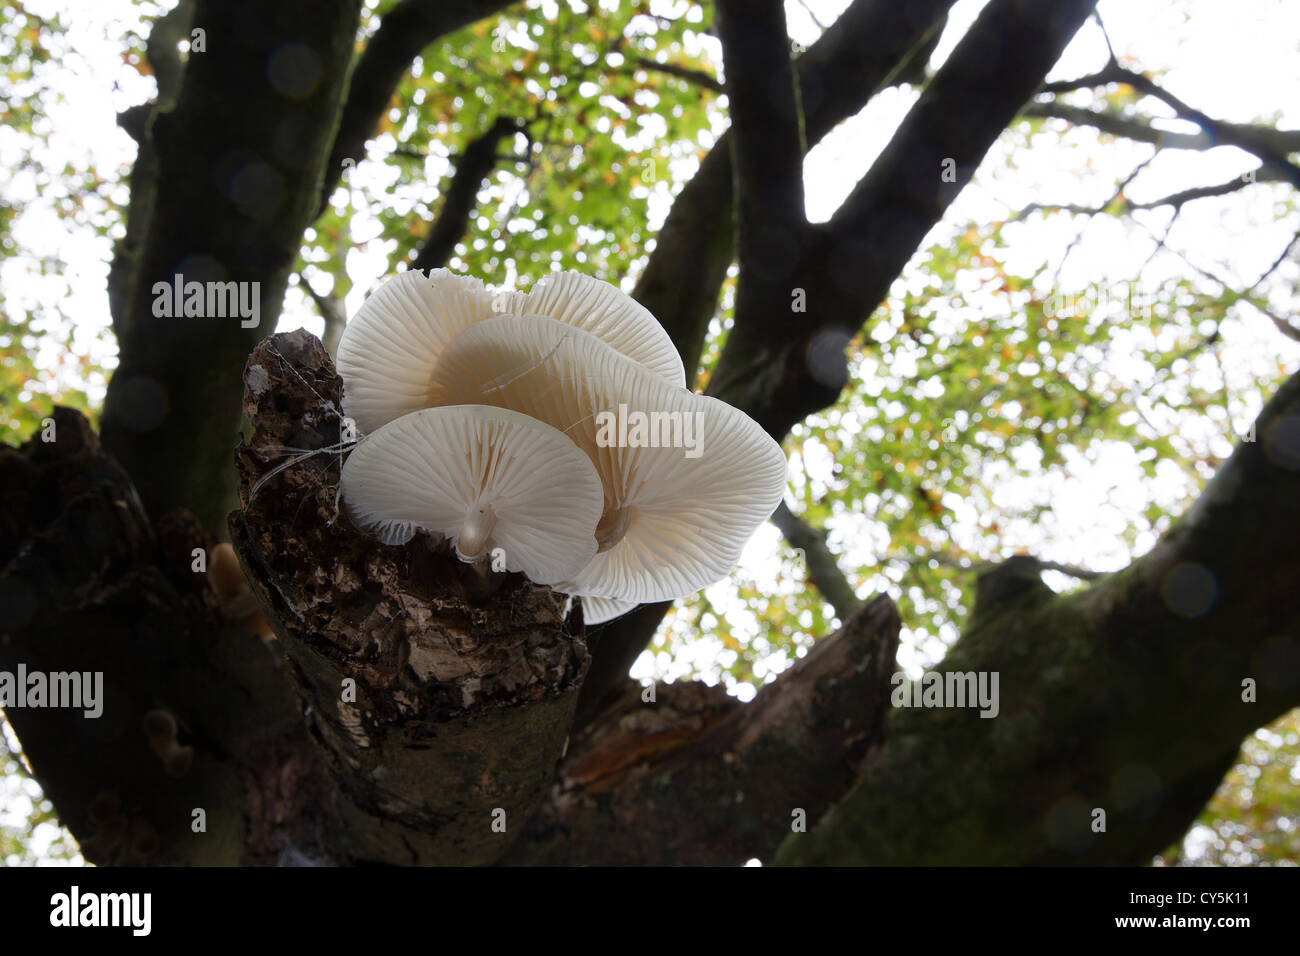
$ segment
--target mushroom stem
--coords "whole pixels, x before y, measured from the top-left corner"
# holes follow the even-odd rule
[[[491,559],[486,555],[477,560],[459,565],[458,577],[468,602],[473,605],[481,605],[487,602],[500,588],[508,575],[491,571]]]
[[[615,546],[625,535],[630,525],[632,516],[632,508],[619,508],[607,509],[603,514],[594,534],[598,545],[598,553],[606,552]]]
[[[484,557],[490,537],[496,523],[496,516],[491,506],[487,505],[473,510],[468,515],[458,537],[456,547],[458,557],[463,561],[472,563]]]

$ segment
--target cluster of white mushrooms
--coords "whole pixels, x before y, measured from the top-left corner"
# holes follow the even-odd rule
[[[342,495],[352,521],[390,544],[405,544],[420,529],[450,541],[461,560],[524,573],[533,581],[582,598],[586,622],[599,624],[643,603],[685,597],[729,574],[751,534],[777,507],[786,483],[786,460],[779,446],[752,419],[724,402],[688,391],[679,354],[653,315],[614,286],[575,272],[555,273],[537,282],[529,293],[488,291],[478,279],[435,270],[398,273],[381,283],[346,327],[338,347],[337,366],[344,382],[343,410],[363,436],[342,470]],[[597,422],[627,408],[665,424],[686,421],[699,425],[690,453],[669,443],[611,439]]]

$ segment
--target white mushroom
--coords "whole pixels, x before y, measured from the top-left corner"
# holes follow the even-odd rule
[[[538,280],[527,295],[511,305],[510,313],[548,316],[596,335],[599,339],[671,384],[682,388],[686,387],[684,368],[679,354],[670,337],[651,313],[613,285],[578,272],[565,271],[550,274]]]
[[[427,274],[410,270],[386,278],[363,303],[341,334],[335,363],[344,383],[343,412],[354,419],[362,433],[368,433],[404,414],[430,405],[426,397],[429,372],[450,339],[478,320],[492,314],[493,297],[480,280],[437,269]]]
[[[685,376],[680,358],[669,337],[650,312],[610,284],[573,272],[557,273],[539,280],[530,293],[490,292],[480,280],[437,269],[426,274],[408,270],[385,279],[365,301],[344,330],[338,346],[336,364],[345,385],[343,408],[365,434],[402,415],[435,404],[429,397],[429,379],[435,365],[450,340],[475,323],[495,315],[528,312],[547,315],[586,330],[672,384],[685,387]]]
[[[588,457],[560,432],[536,419],[506,409],[469,404],[419,410],[396,419],[370,434],[351,454],[344,465],[341,480],[343,498],[354,524],[377,533],[386,544],[408,542],[418,528],[449,537],[462,561],[491,563],[495,570],[521,571],[536,583],[551,584],[571,577],[587,564],[596,551],[595,530],[603,508],[602,484]]]
[[[592,625],[604,623],[628,613],[639,606],[636,602],[619,600],[592,596],[582,596],[581,600],[585,625]]]
[[[749,417],[723,402],[670,385],[591,334],[548,317],[503,315],[480,321],[450,343],[434,371],[431,395],[438,404],[482,403],[528,414],[562,431],[591,458],[604,485],[604,510],[595,532],[601,551],[585,568],[555,586],[564,591],[641,603],[685,597],[729,573],[747,539],[778,505],[786,484],[786,462],[780,447]]]

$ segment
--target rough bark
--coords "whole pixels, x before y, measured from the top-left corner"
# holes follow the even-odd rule
[[[310,732],[340,788],[348,797],[346,832],[332,842],[332,850],[351,859],[447,864],[490,863],[514,837],[548,784],[563,747],[588,655],[580,636],[566,628],[563,596],[515,574],[482,579],[423,532],[404,547],[389,547],[351,525],[338,500],[339,451],[306,456],[272,475],[289,450],[311,451],[337,445],[340,438],[341,381],[317,339],[302,331],[271,336],[254,351],[247,364],[245,411],[254,431],[238,454],[242,509],[230,517],[232,540],[265,615],[284,645],[290,675],[309,719]]]
[[[30,760],[63,818],[95,862],[228,863],[308,862],[483,863],[500,858],[545,793],[566,740],[586,655],[577,616],[564,620],[562,597],[512,574],[485,581],[421,535],[403,548],[382,546],[336,510],[340,382],[318,341],[300,332],[270,337],[248,359],[245,410],[253,432],[239,451],[243,508],[230,516],[232,537],[261,612],[279,637],[269,644],[220,624],[205,576],[190,569],[194,546],[209,552],[214,541],[182,514],[151,529],[124,473],[102,451],[80,415],[59,412],[60,441],[47,446],[36,438],[0,462],[4,487],[24,508],[4,526],[4,594],[15,624],[0,664],[104,670],[110,690],[102,724],[58,711],[10,713]],[[862,757],[878,738],[899,626],[892,604],[882,597],[747,706],[697,684],[662,689],[666,706],[631,715],[626,705],[605,716],[575,747],[519,862],[573,851],[539,844],[539,835],[563,825],[596,841],[578,848],[579,860],[737,862],[775,847],[795,808],[815,819],[851,785]],[[146,714],[170,713],[194,759],[174,783],[148,747]],[[717,824],[706,841],[644,802],[669,774],[681,783],[683,807],[696,806]],[[620,817],[611,820],[589,795],[617,785]],[[629,813],[639,818],[636,841],[611,838]],[[84,627],[97,635],[99,654],[87,654],[79,639]],[[188,829],[195,807],[208,810],[205,833]],[[644,834],[665,837],[650,857]],[[324,448],[273,471],[287,456]]]
[[[636,684],[573,739],[547,802],[503,862],[515,864],[682,865],[739,865],[752,858],[767,859],[792,828],[817,819],[845,793],[882,737],[899,630],[898,612],[888,597],[879,596],[849,617],[840,631],[821,640],[808,655],[745,706],[718,689],[695,683],[657,685],[654,701]]]
[[[56,442],[31,441],[0,456],[0,484],[15,506],[0,526],[0,603],[5,608],[0,670],[101,671],[106,682],[102,717],[88,720],[79,710],[11,708],[7,714],[47,795],[92,862],[181,864],[288,863],[481,863],[493,861],[517,835],[549,783],[565,741],[586,656],[579,618],[563,619],[563,597],[512,574],[484,582],[420,536],[405,548],[386,548],[335,513],[338,454],[315,455],[282,470],[250,497],[250,482],[283,460],[282,447],[313,448],[337,442],[339,381],[317,340],[302,332],[271,337],[250,358],[247,405],[253,435],[240,451],[245,507],[231,516],[231,530],[263,615],[280,637],[267,643],[223,619],[206,574],[194,571],[195,549],[211,556],[215,541],[185,512],[151,525],[126,474],[103,450],[83,417],[67,409],[56,412]],[[148,722],[161,712],[179,729],[176,744],[193,750],[180,768],[165,764],[150,747]],[[192,827],[198,808],[207,814],[200,833]]]
[[[103,673],[103,715],[87,719],[82,710],[10,708],[7,712],[38,780],[89,860],[96,863],[215,864],[274,861],[291,841],[312,850],[311,835],[330,812],[330,800],[321,799],[300,718],[272,652],[239,625],[222,621],[206,576],[193,570],[195,548],[208,552],[214,542],[187,513],[175,513],[152,526],[124,470],[104,452],[88,423],[76,411],[55,411],[55,442],[45,443],[35,436],[20,449],[6,448],[0,458],[0,481],[8,502],[0,548],[4,635],[0,642],[0,670],[13,672],[20,662],[32,670]],[[190,765],[168,769],[150,748],[143,725],[147,713],[165,710],[180,728],[177,744],[194,748]],[[256,819],[285,821],[255,841],[244,842],[245,810],[251,806],[262,808]],[[194,810],[207,814],[203,832],[194,831]],[[291,779],[298,785],[286,793],[279,782]]]

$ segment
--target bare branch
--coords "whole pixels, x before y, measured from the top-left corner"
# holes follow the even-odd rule
[[[1102,132],[1140,142],[1151,143],[1159,148],[1205,150],[1217,145],[1206,133],[1181,133],[1159,130],[1140,120],[1111,113],[1101,112],[1053,101],[1027,103],[1020,113],[1024,117],[1061,119],[1077,126],[1084,125],[1092,127]]]
[[[1281,334],[1294,341],[1300,341],[1300,329],[1259,301],[1251,292],[1272,270],[1271,268],[1266,272],[1248,289],[1239,291],[1220,276],[1195,262],[1183,251],[1167,247],[1194,270],[1217,284],[1226,292],[1234,296],[1237,300],[1246,302],[1267,317]]]
[[[826,544],[825,532],[813,527],[789,510],[783,502],[778,507],[770,519],[780,530],[792,547],[803,552],[809,580],[832,606],[840,619],[845,620],[861,603],[847,578],[839,568],[834,556]]]
[[[1133,202],[1124,197],[1122,191],[1108,203],[1098,207],[1086,206],[1078,204],[1060,204],[1030,203],[1013,215],[1012,220],[1021,219],[1034,211],[1066,211],[1079,215],[1099,215],[1112,211],[1122,214],[1135,210],[1148,210],[1172,205],[1177,211],[1186,203],[1199,199],[1225,196],[1237,192],[1257,182],[1280,182],[1281,178],[1262,166],[1255,174],[1255,179],[1236,177],[1222,183],[1191,188],[1152,200],[1140,202]],[[1118,201],[1119,209],[1111,208]]]
[[[1101,32],[1108,51],[1108,62],[1115,63],[1118,61],[1109,33],[1100,15],[1100,13],[1094,10],[1093,14],[1093,18]]]
[[[1264,270],[1251,286],[1252,289],[1258,286],[1281,266],[1297,243],[1300,242],[1300,232],[1290,240],[1290,241],[1268,268]]]
[[[347,97],[321,188],[319,212],[323,212],[343,172],[345,160],[359,161],[365,156],[365,143],[372,136],[401,80],[418,54],[440,37],[510,6],[512,0],[403,0],[384,16],[378,28],[365,47],[353,70]]]
[[[724,86],[717,78],[702,70],[671,63],[661,63],[645,57],[631,56],[627,58],[630,69],[624,72],[634,73],[639,70],[658,72],[675,77],[717,93],[724,92]]]
[[[347,322],[344,306],[341,300],[317,292],[312,285],[304,272],[298,272],[299,284],[316,306],[324,322],[324,333],[320,338],[327,352],[332,355],[336,352],[339,339]]]
[[[1038,93],[1056,94],[1103,86],[1113,83],[1125,83],[1129,81],[1123,76],[1125,71],[1113,59],[1100,71],[1070,80],[1045,83],[1039,88]]]
[[[828,28],[828,24],[824,23],[806,0],[799,0],[799,5],[814,24],[824,32]]]
[[[465,234],[474,211],[478,192],[483,182],[496,166],[498,145],[502,139],[522,130],[522,123],[510,117],[498,117],[486,131],[468,144],[458,160],[455,171],[445,190],[443,203],[431,229],[421,244],[411,265],[413,269],[422,270],[444,267],[454,253],[455,246]]]
[[[1297,149],[1294,137],[1297,131],[1276,131],[1245,124],[1236,124],[1214,119],[1166,90],[1150,77],[1111,62],[1101,71],[1075,80],[1046,84],[1039,89],[1040,93],[1058,93],[1116,83],[1124,83],[1165,103],[1181,118],[1196,123],[1220,145],[1233,145],[1256,155],[1282,179],[1300,189],[1300,168],[1288,160],[1286,154]]]
[[[756,271],[759,276],[772,272],[772,244],[789,241],[805,225],[802,168],[804,150],[801,113],[782,0],[718,0],[715,28],[723,45],[738,199],[737,204],[742,287]],[[788,264],[791,252],[787,249],[784,256]]]

